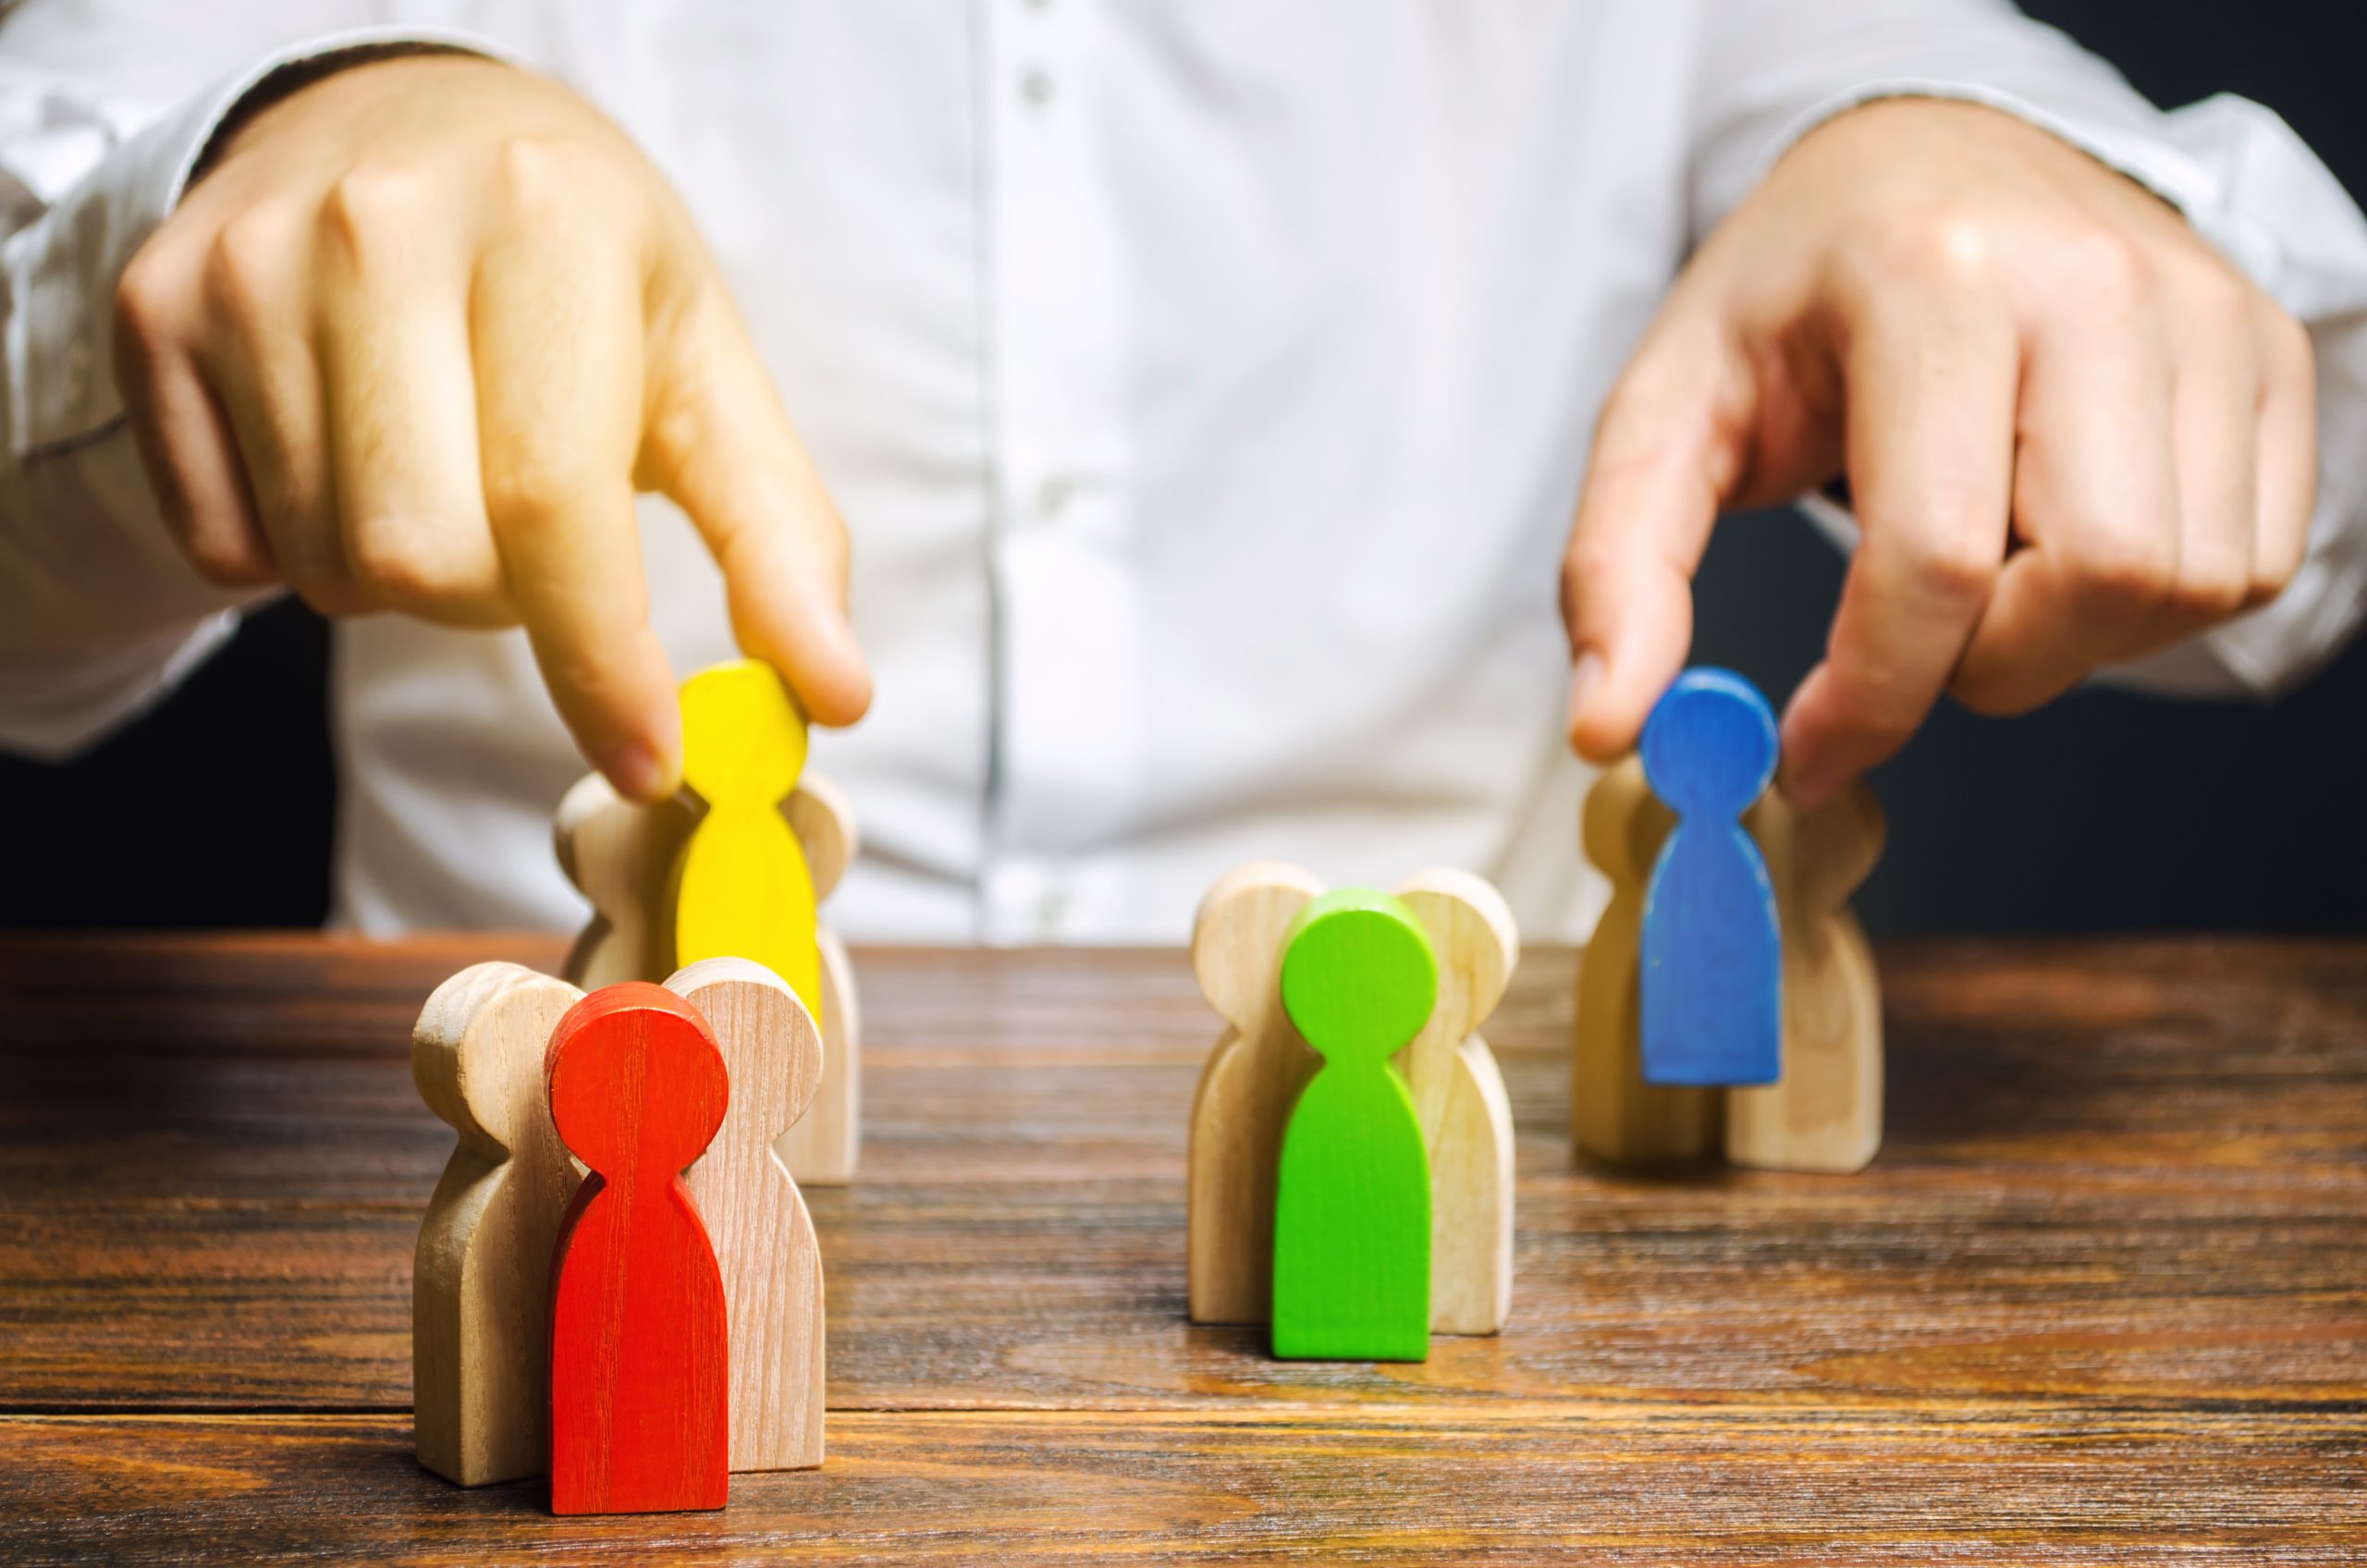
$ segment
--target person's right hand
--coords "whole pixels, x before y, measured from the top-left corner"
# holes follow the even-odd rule
[[[304,87],[244,125],[127,269],[117,296],[116,367],[138,444],[168,526],[200,573],[227,585],[285,582],[326,615],[399,611],[460,627],[523,624],[558,710],[585,754],[627,796],[652,800],[680,784],[681,732],[674,680],[648,619],[633,494],[661,490],[687,511],[722,570],[741,646],[780,670],[813,719],[849,723],[867,706],[870,680],[845,616],[846,533],[742,328],[717,268],[671,189],[619,130],[570,92],[520,69],[467,56],[421,55],[355,67]]]

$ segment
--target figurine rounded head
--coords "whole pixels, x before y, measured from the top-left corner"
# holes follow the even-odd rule
[[[1653,791],[1682,816],[1704,815],[1735,818],[1758,799],[1772,778],[1778,754],[1778,733],[1772,711],[1756,687],[1740,676],[1725,669],[1700,668],[1684,671],[1656,704],[1646,722],[1639,745],[1645,772]]]
[[[1419,920],[1400,900],[1372,889],[1351,888],[1313,899],[1294,919],[1285,938],[1280,988],[1284,1008],[1306,1041],[1329,1060],[1383,1062],[1423,1029],[1436,1002],[1438,981],[1435,955]]]
[[[551,1115],[561,1139],[589,1168],[613,1177],[630,1170],[678,1172],[698,1157],[721,1125],[729,1096],[729,1074],[718,1046],[706,1020],[684,998],[647,982],[632,980],[589,994],[560,1019],[547,1047],[546,1070]]]
[[[705,669],[685,681],[681,689],[686,782],[710,803],[753,796],[769,804],[792,792],[808,750],[806,723],[777,672],[760,660],[745,659]]]

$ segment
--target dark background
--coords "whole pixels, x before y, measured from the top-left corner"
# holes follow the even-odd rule
[[[2171,703],[2111,692],[2082,692],[2027,718],[1985,721],[1946,704],[1906,752],[1875,777],[1893,822],[1890,851],[1858,902],[1875,930],[2367,929],[2367,642],[2275,704]],[[16,824],[0,885],[0,926],[305,925],[325,915],[334,790],[325,718],[326,628],[292,602],[259,614],[166,704],[82,758],[60,767],[0,757],[0,819]],[[2367,190],[2367,118],[2359,112],[2358,62],[2367,58],[2367,6],[2193,0],[2036,0],[2024,7],[2110,57],[2155,102],[2175,105],[2226,90],[2269,104],[2295,126],[2354,193]],[[1841,581],[1841,557],[1793,513],[1732,520],[1718,532],[1699,581],[1696,659],[1742,669],[1780,701],[1816,660]]]

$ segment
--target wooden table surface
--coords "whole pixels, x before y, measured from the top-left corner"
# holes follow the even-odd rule
[[[1888,1143],[1874,1168],[1853,1179],[1695,1171],[1646,1178],[1573,1168],[1565,1107],[1573,955],[1530,954],[1494,1027],[1520,1130],[1516,1309],[1501,1339],[1439,1341],[1422,1366],[1276,1364],[1255,1331],[1188,1326],[1182,1268],[1185,1108],[1217,1028],[1177,951],[860,952],[867,1029],[866,1141],[859,1185],[810,1193],[828,1276],[830,1457],[820,1473],[737,1476],[722,1514],[555,1520],[530,1483],[464,1492],[417,1468],[410,1450],[409,1280],[415,1228],[453,1138],[416,1100],[406,1062],[410,1022],[437,980],[488,955],[556,962],[544,938],[441,938],[385,947],[312,937],[0,941],[0,1562],[321,1559],[479,1564],[533,1553],[984,1562],[1185,1561],[1747,1562],[2342,1562],[2367,1559],[2367,944],[2144,942],[1898,946],[1884,951],[1891,1037]]]

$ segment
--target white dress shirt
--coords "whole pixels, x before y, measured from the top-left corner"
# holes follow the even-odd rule
[[[1804,129],[1866,97],[1906,92],[1979,98],[2039,122],[2154,188],[2312,329],[2321,359],[2324,484],[2308,565],[2282,600],[2155,663],[2154,678],[2187,689],[2275,688],[2329,655],[2360,614],[2367,551],[2367,226],[2318,161],[2266,110],[2226,97],[2165,116],[2063,38],[1985,0],[23,0],[0,6],[0,742],[56,754],[86,742],[151,702],[220,640],[241,606],[185,567],[154,518],[108,373],[111,288],[226,111],[281,65],[371,42],[458,34],[565,80],[617,118],[685,195],[854,534],[854,620],[877,675],[874,714],[813,752],[855,801],[867,845],[830,913],[867,938],[1182,940],[1207,882],[1250,856],[1295,859],[1333,880],[1386,884],[1424,864],[1464,865],[1498,881],[1534,937],[1582,936],[1601,897],[1576,843],[1583,774],[1560,735],[1566,655],[1555,606],[1559,561],[1598,404],[1688,251]],[[549,814],[582,768],[518,634],[452,631],[383,615],[339,627],[332,681],[342,786],[336,907],[360,928],[573,925],[583,909],[550,854]],[[643,514],[654,617],[681,675],[733,655],[717,576],[681,517],[653,500]]]

